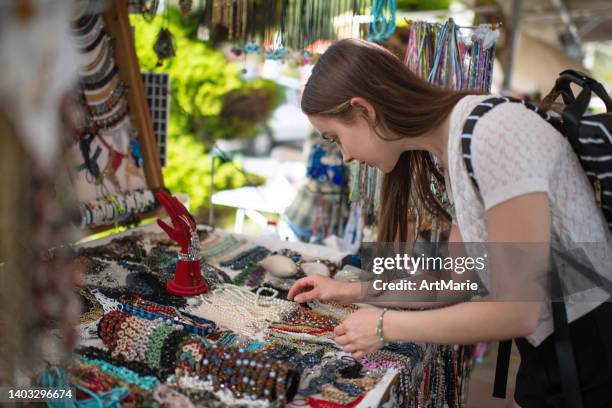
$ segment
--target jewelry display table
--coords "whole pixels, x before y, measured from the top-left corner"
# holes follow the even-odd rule
[[[202,279],[208,283],[209,291],[201,295],[185,298],[166,293],[163,284],[172,278],[178,250],[155,223],[77,245],[75,262],[84,268],[84,286],[81,292],[86,304],[79,328],[78,361],[67,369],[71,379],[77,377],[83,366],[103,359],[119,368],[123,363],[141,377],[136,383],[141,384],[145,378],[157,387],[131,386],[128,398],[139,401],[153,398],[157,401],[176,397],[189,398],[193,406],[333,406],[337,407],[424,406],[447,397],[449,387],[458,395],[461,385],[442,368],[460,369],[456,361],[448,357],[449,348],[411,343],[389,346],[368,356],[359,362],[340,350],[333,340],[333,327],[358,306],[347,306],[309,302],[309,309],[286,300],[286,293],[293,282],[305,274],[299,266],[315,260],[340,278],[344,271],[334,272],[345,254],[323,246],[279,240],[273,236],[240,235],[198,226],[202,252]],[[258,263],[264,259],[281,259],[288,262],[287,258],[298,266],[291,276],[279,277],[278,265],[265,269]],[[241,371],[241,362],[250,361],[254,371]]]

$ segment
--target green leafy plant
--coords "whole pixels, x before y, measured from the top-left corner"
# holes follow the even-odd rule
[[[136,51],[142,71],[166,72],[170,75],[171,93],[171,107],[168,139],[167,166],[163,171],[165,184],[171,191],[189,193],[191,209],[196,213],[207,205],[210,194],[211,159],[206,153],[217,139],[244,139],[252,137],[258,133],[260,124],[268,118],[276,107],[283,102],[282,90],[275,82],[261,79],[245,82],[240,77],[240,67],[226,60],[223,54],[208,44],[197,39],[197,20],[194,16],[183,17],[176,7],[171,7],[149,23],[138,15],[130,15],[130,21],[134,28]],[[248,183],[263,183],[263,178],[250,175],[248,179],[233,163],[219,163],[215,169],[215,190],[240,187]],[[162,27],[167,27],[172,33],[176,55],[158,66],[158,58],[153,50],[153,46]]]
[[[397,0],[397,6],[398,10],[405,11],[416,11],[449,9],[451,2],[450,0]]]

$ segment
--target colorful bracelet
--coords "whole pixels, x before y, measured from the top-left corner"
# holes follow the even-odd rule
[[[383,319],[385,314],[388,310],[388,308],[384,308],[378,320],[378,324],[377,331],[378,337],[382,345],[385,346],[387,345],[387,341],[384,339],[383,330]]]

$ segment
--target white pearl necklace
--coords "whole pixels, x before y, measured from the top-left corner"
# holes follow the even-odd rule
[[[203,303],[193,310],[193,314],[213,321],[220,326],[249,337],[254,337],[260,332],[268,327],[270,323],[283,320],[297,307],[295,303],[276,298],[268,297],[253,293],[246,288],[230,284],[220,284],[211,292],[201,297]]]

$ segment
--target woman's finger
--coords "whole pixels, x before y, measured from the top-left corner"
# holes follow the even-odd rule
[[[365,352],[361,351],[357,351],[353,353],[352,352],[352,357],[357,360],[358,359],[360,359],[365,356]]]
[[[346,332],[346,328],[341,324],[334,328],[334,333],[338,336],[344,335]]]
[[[296,294],[300,293],[300,292],[304,291],[305,288],[310,287],[314,287],[311,277],[308,277],[297,280],[290,289],[287,296],[288,300],[292,300]]]
[[[321,296],[319,296],[319,291],[314,288],[308,291],[304,292],[303,292],[295,296],[294,301],[297,303],[303,303],[308,301],[317,299]]]
[[[345,335],[337,336],[334,339],[334,341],[340,346],[344,346],[350,343],[349,338],[348,340],[348,335],[344,334]]]
[[[350,344],[343,346],[342,349],[344,352],[351,353],[358,351],[359,351],[359,347],[357,345],[353,344]]]

